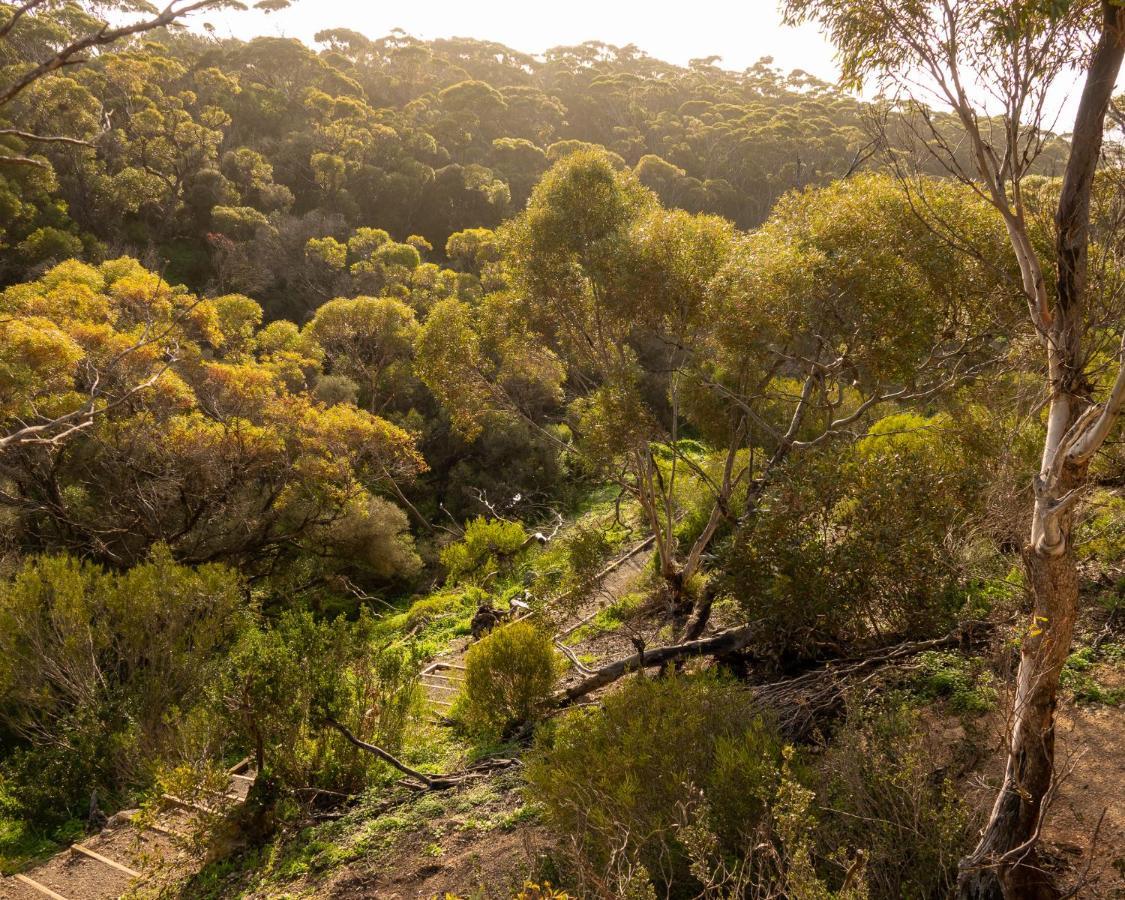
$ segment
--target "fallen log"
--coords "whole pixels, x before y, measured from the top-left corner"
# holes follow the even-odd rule
[[[324,718],[324,724],[338,731],[348,742],[386,762],[407,776],[399,782],[410,789],[421,791],[449,789],[473,779],[486,777],[493,772],[508,768],[518,764],[518,760],[503,758],[485,759],[460,772],[447,774],[434,774],[424,773],[410,767],[382,748],[362,740],[355,735],[343,724],[331,718]]]
[[[566,705],[615,681],[629,672],[645,667],[660,666],[670,662],[693,657],[715,655],[734,652],[746,646],[752,639],[755,632],[755,625],[747,625],[719,632],[710,637],[640,652],[616,661],[596,670],[592,674],[575,684],[556,692],[554,698],[556,705]]]
[[[782,712],[780,726],[789,737],[797,737],[808,729],[818,716],[836,705],[857,676],[904,660],[924,651],[978,645],[993,633],[990,623],[970,623],[942,637],[901,643],[880,648],[860,656],[833,661],[791,678],[750,688],[759,704],[765,709]],[[755,624],[750,624],[720,632],[710,637],[643,651],[615,661],[594,671],[580,681],[555,693],[554,700],[558,707],[566,706],[586,695],[610,684],[632,671],[699,656],[721,656],[739,651],[750,643],[755,633]]]

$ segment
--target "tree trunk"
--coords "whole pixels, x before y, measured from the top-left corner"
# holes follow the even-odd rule
[[[1086,413],[1089,407],[1081,347],[1087,274],[1090,196],[1101,149],[1105,116],[1125,51],[1122,41],[1123,10],[1108,0],[1102,0],[1102,30],[1090,61],[1080,100],[1056,216],[1056,250],[1057,285],[1053,311],[1030,296],[1035,327],[1042,329],[1048,360],[1050,402],[1041,468],[1035,480],[1035,503],[1029,544],[1024,553],[1025,570],[1034,600],[1032,620],[1023,638],[1011,723],[1009,755],[1004,780],[979,845],[961,864],[959,891],[960,900],[1045,900],[1059,896],[1049,876],[1037,864],[1036,849],[1054,774],[1055,716],[1059,676],[1070,650],[1078,603],[1078,578],[1072,543],[1073,505],[1086,481],[1089,458],[1105,436],[1105,428],[1090,429]],[[1023,214],[1013,223],[1021,234],[1012,238],[1026,283],[1038,261],[1019,256]],[[1112,396],[1104,408],[1110,422],[1116,413]]]
[[[1009,757],[1003,783],[981,841],[972,856],[963,861],[959,895],[964,900],[1003,900],[1010,897],[1025,900],[1047,900],[1058,896],[1051,880],[1037,864],[1035,847],[1054,772],[1054,728],[1059,675],[1069,652],[1077,608],[1078,588],[1075,560],[1070,550],[1058,557],[1044,556],[1029,548],[1025,554],[1025,568],[1036,599],[1032,623],[1023,642],[1012,715]]]

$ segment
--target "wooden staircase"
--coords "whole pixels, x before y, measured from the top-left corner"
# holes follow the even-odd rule
[[[594,576],[591,583],[599,588],[609,587],[604,598],[594,599],[589,612],[555,635],[555,640],[559,642],[578,628],[592,620],[608,602],[612,602],[643,569],[652,554],[648,552],[654,541],[651,537],[638,543],[610,562]],[[469,646],[467,641],[456,650],[434,660],[420,672],[420,681],[430,704],[437,716],[444,717],[448,715],[457,696],[463,687],[465,674],[464,658]],[[532,615],[529,610],[511,621],[519,621]]]
[[[449,660],[439,660],[431,663],[423,669],[419,677],[421,683],[431,705],[439,716],[446,716],[452,708],[455,698],[460,692],[464,682],[465,667],[460,661],[462,657],[458,656],[455,661]]]
[[[24,872],[0,880],[0,900],[116,900],[137,884],[152,876],[156,870],[184,854],[183,839],[197,816],[222,811],[244,801],[256,775],[248,757],[230,770],[227,788],[213,806],[203,806],[167,794],[162,797],[162,810],[151,825],[136,825],[128,814],[115,815],[102,831]]]

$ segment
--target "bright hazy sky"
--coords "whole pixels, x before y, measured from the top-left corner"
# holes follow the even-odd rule
[[[683,65],[693,58],[720,55],[723,68],[740,70],[769,55],[785,72],[797,67],[830,82],[838,76],[832,49],[814,27],[788,28],[781,24],[775,0],[559,0],[547,4],[510,0],[312,0],[298,0],[290,9],[267,15],[255,11],[211,13],[195,19],[213,22],[221,34],[245,38],[257,35],[293,36],[309,42],[318,30],[342,26],[375,38],[397,27],[421,39],[462,36],[496,41],[525,52],[538,53],[552,46],[577,44],[590,39],[618,45],[634,44],[651,56]]]

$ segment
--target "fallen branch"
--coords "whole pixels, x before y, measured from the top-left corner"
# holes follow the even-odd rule
[[[775,717],[775,722],[784,735],[792,740],[807,734],[818,719],[838,708],[848,691],[874,677],[887,667],[904,661],[925,651],[981,644],[992,634],[992,627],[985,623],[971,623],[965,627],[939,638],[904,642],[876,650],[862,656],[833,662],[785,680],[756,686],[752,690],[756,703]]]
[[[568,658],[578,673],[584,676],[591,676],[595,674],[595,671],[588,668],[580,661],[574,652],[559,640],[554,640],[554,646]]]
[[[780,713],[779,727],[790,739],[805,734],[818,717],[836,707],[858,676],[902,661],[924,651],[977,644],[991,634],[991,626],[985,623],[971,623],[965,627],[940,638],[906,642],[878,649],[862,656],[832,662],[788,679],[751,688],[757,703],[764,708]],[[711,637],[643,651],[604,666],[575,684],[556,692],[554,699],[557,706],[566,706],[586,695],[610,684],[632,671],[698,656],[720,656],[738,651],[751,642],[756,628],[751,624],[719,632]]]
[[[755,632],[754,625],[746,625],[717,633],[711,637],[640,652],[614,662],[594,671],[592,675],[573,685],[556,692],[554,698],[556,705],[567,705],[580,698],[613,682],[628,673],[643,667],[662,666],[669,662],[692,657],[722,654],[737,651],[749,643]]]
[[[386,762],[408,777],[399,782],[410,789],[423,791],[449,789],[476,778],[485,778],[493,772],[514,766],[519,762],[513,759],[499,758],[483,760],[458,773],[446,774],[427,774],[411,768],[384,749],[360,739],[341,723],[331,718],[324,718],[324,724],[335,729],[350,743]]]

